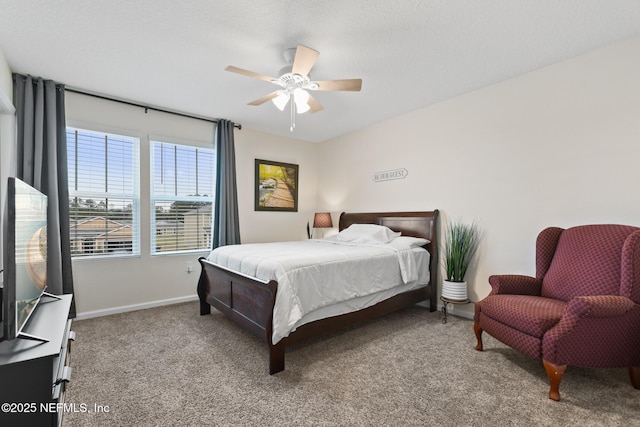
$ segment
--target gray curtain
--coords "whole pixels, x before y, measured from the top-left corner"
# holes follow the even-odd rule
[[[34,77],[14,74],[14,98],[17,122],[17,155],[16,176],[48,196],[48,218],[47,291],[53,294],[73,294],[73,282],[69,233],[69,209],[64,85]],[[75,317],[75,302],[71,308],[71,317]]]
[[[215,205],[213,215],[214,221],[212,247],[216,247],[240,243],[239,219],[238,211],[235,158],[234,135],[234,123],[227,120],[219,120],[217,124],[215,138],[217,163],[216,174],[216,190]]]

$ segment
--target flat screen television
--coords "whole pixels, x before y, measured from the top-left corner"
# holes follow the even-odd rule
[[[11,177],[8,179],[6,207],[4,225],[4,252],[3,315],[3,329],[4,339],[9,340],[24,338],[42,341],[46,340],[29,334],[23,331],[42,296],[46,294],[47,278],[47,197],[39,191],[17,178]]]

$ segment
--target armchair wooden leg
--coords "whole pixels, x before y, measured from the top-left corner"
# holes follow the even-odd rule
[[[547,373],[548,378],[550,383],[549,398],[555,401],[560,401],[559,385],[562,379],[564,373],[568,365],[555,365],[550,363],[543,359],[543,364]]]
[[[635,389],[640,389],[640,366],[636,367],[629,367],[629,374],[631,381],[632,384]]]
[[[477,340],[477,344],[475,348],[478,351],[483,351],[483,350],[482,334],[483,330],[478,323],[474,323],[474,332],[476,336]]]

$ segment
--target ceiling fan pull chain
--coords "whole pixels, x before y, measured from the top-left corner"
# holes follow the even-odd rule
[[[295,103],[292,98],[290,103],[291,107],[291,117],[290,132],[294,132],[293,131],[295,127]]]

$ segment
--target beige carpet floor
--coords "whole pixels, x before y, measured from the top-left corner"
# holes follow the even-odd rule
[[[73,378],[67,389],[66,402],[86,406],[88,412],[70,412],[64,415],[63,426],[393,426],[640,426],[640,391],[632,389],[626,369],[589,369],[569,367],[561,385],[562,402],[547,399],[548,383],[541,361],[523,356],[485,334],[485,352],[476,352],[472,321],[450,316],[447,324],[441,324],[441,314],[416,306],[371,322],[287,350],[285,371],[272,376],[267,373],[267,346],[240,329],[214,309],[211,315],[199,316],[197,303],[193,302],[74,322],[77,339],[72,346]]]

